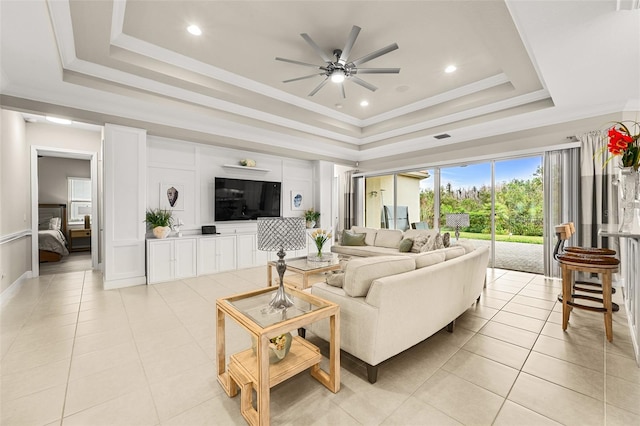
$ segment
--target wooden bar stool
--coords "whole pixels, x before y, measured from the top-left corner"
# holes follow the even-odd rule
[[[572,308],[578,308],[604,313],[605,330],[607,339],[610,343],[613,339],[612,328],[612,302],[611,298],[612,280],[612,274],[619,271],[619,260],[610,256],[590,256],[570,254],[558,254],[558,260],[562,269],[562,292],[561,299],[563,306],[563,314],[562,329],[566,331],[569,320],[570,314]],[[602,299],[591,296],[576,294],[572,293],[573,287],[573,273],[576,271],[580,272],[595,273],[602,276]],[[589,300],[593,302],[602,302],[602,306],[596,306],[586,305],[576,302],[575,299]]]
[[[572,254],[580,256],[605,256],[612,257],[616,255],[616,251],[605,248],[577,247],[564,247],[566,242],[575,232],[575,227],[572,221],[555,227],[557,238],[557,242],[554,251],[554,258],[558,261],[558,256],[564,254]],[[577,281],[573,280],[573,290],[594,294],[603,294],[602,283],[583,281]],[[612,302],[612,308],[614,312],[619,311],[619,305]],[[593,301],[603,302],[603,299],[592,298]],[[611,294],[615,294],[616,289],[612,287]]]

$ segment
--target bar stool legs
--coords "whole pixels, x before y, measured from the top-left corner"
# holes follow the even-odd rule
[[[608,256],[580,256],[565,254],[557,257],[561,266],[562,274],[562,293],[561,297],[563,306],[563,314],[562,329],[566,330],[568,325],[571,311],[574,308],[578,308],[603,313],[607,340],[611,342],[613,338],[612,325],[612,297],[611,293],[612,285],[612,274],[618,272],[619,264],[619,260]],[[577,302],[573,299],[577,298],[600,302],[600,299],[593,297],[573,294],[573,290],[574,272],[580,272],[595,273],[601,275],[602,279],[602,306],[597,306],[585,305]]]

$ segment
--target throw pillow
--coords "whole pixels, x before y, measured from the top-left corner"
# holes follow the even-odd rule
[[[359,233],[359,234],[348,232],[350,231],[344,231],[342,238],[342,246],[366,246],[365,242],[366,234],[364,233]]]
[[[435,235],[429,235],[428,239],[425,243],[420,249],[420,252],[426,252],[435,250],[435,243],[436,239]]]
[[[326,279],[325,280],[327,284],[332,286],[341,288],[343,287],[344,279],[344,271],[332,271],[326,275]]]
[[[443,239],[442,235],[438,233],[434,235],[433,235],[428,239],[427,243],[424,244],[420,250],[420,252],[426,252],[444,248]]]
[[[413,240],[408,238],[402,240],[399,245],[399,252],[405,253],[411,251],[413,244]]]
[[[413,245],[411,249],[411,252],[417,253],[421,252],[422,247],[426,244],[430,237],[430,234],[424,233],[417,236],[413,239]]]
[[[442,235],[439,233],[435,235],[435,250],[445,248]]]
[[[450,245],[450,233],[448,232],[443,235],[443,241],[444,247],[449,247]]]
[[[50,219],[49,224],[49,229],[52,230],[60,230],[61,228],[61,218],[57,217],[54,217]]]

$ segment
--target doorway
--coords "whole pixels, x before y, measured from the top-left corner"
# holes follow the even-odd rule
[[[56,265],[48,264],[42,268],[42,273],[58,273],[89,269],[98,269],[99,259],[99,251],[98,234],[99,230],[98,201],[98,178],[97,153],[84,151],[45,147],[31,146],[32,237],[32,273],[35,277],[41,275],[40,261],[39,232],[46,224],[39,223],[41,200],[41,195],[39,178],[41,171],[40,163],[47,162],[51,163],[49,169],[54,170],[58,167],[62,167],[61,173],[68,174],[65,168],[75,167],[87,161],[88,165],[90,184],[88,190],[91,199],[87,201],[86,190],[82,209],[69,205],[69,181],[66,176],[52,191],[56,191],[57,195],[51,195],[52,204],[64,205],[64,212],[56,216],[65,215],[64,219],[66,224],[71,218],[71,228],[67,229],[63,234],[66,239],[67,252],[71,247],[71,254],[62,257]],[[90,251],[82,252],[74,250],[73,244],[76,240],[80,244],[84,244]],[[82,223],[77,223],[79,210],[83,210]],[[85,228],[84,215],[90,217]],[[68,172],[74,174],[73,170]]]

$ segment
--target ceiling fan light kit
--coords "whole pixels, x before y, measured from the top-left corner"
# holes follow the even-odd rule
[[[324,65],[317,65],[279,57],[275,57],[276,60],[309,67],[315,68],[321,72],[282,81],[286,83],[312,78],[318,76],[324,76],[324,80],[311,91],[308,96],[313,96],[330,80],[335,83],[341,85],[341,90],[342,98],[346,98],[344,87],[344,81],[351,81],[371,91],[376,91],[377,87],[367,82],[356,76],[356,74],[396,74],[400,72],[400,68],[357,68],[362,64],[388,53],[394,50],[398,49],[398,44],[394,43],[366,55],[353,61],[349,61],[349,56],[361,29],[360,27],[354,25],[342,50],[338,49],[333,50],[334,59],[325,53],[311,38],[308,34],[302,32],[301,36],[324,61]]]

